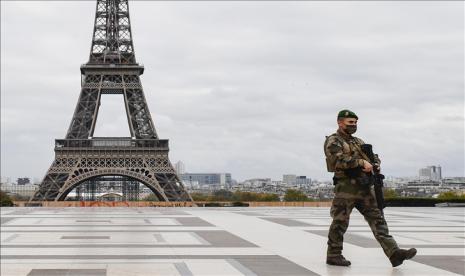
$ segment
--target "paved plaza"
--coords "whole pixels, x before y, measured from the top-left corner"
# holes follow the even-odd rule
[[[352,263],[352,267],[334,267],[325,265],[326,238],[330,221],[328,208],[200,208],[1,208],[1,276],[107,275],[329,275],[464,275],[465,259],[464,208],[387,208],[385,212],[391,233],[402,248],[417,247],[418,255],[397,268],[393,268],[374,238],[367,224],[355,209],[345,239],[344,254]]]

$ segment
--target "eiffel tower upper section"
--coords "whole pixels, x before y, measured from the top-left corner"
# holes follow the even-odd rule
[[[128,1],[114,0],[98,0],[97,4],[91,50],[88,65],[114,64],[123,65],[137,65],[133,45],[128,5]]]
[[[127,0],[97,0],[96,12],[89,61],[81,66],[82,82],[82,89],[78,104],[65,139],[87,139],[92,138],[95,128],[101,94],[123,94],[127,113],[131,137],[137,139],[158,139],[151,116],[147,106],[139,76],[143,74],[144,68],[136,62],[131,30],[128,2]]]

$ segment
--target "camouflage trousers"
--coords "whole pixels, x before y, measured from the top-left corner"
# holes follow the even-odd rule
[[[362,214],[369,225],[376,239],[383,249],[387,257],[390,257],[398,247],[397,243],[389,233],[388,227],[383,215],[381,213],[377,207],[375,199],[371,192],[367,191],[366,193],[363,193],[363,197],[355,196],[342,192],[340,193],[336,192],[335,198],[333,200],[330,213],[333,220],[328,233],[328,243],[327,256],[331,257],[341,255],[343,247],[343,236],[347,229],[349,224],[350,215],[354,207]]]

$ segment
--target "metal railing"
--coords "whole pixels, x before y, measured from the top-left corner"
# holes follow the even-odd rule
[[[55,148],[82,148],[86,147],[101,148],[155,148],[164,150],[168,150],[168,139],[142,139],[120,138],[94,138],[90,139],[55,139]]]

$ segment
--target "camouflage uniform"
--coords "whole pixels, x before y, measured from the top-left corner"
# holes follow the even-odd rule
[[[347,229],[349,222],[351,212],[354,207],[362,214],[369,225],[376,239],[380,244],[387,256],[391,257],[394,251],[398,249],[397,243],[389,233],[387,224],[383,216],[377,207],[372,186],[361,184],[360,179],[349,178],[344,172],[345,169],[363,167],[363,157],[357,147],[365,143],[361,139],[341,132],[339,131],[326,138],[324,149],[328,164],[333,164],[332,170],[328,167],[328,171],[334,171],[336,184],[334,190],[335,194],[330,211],[331,216],[333,220],[329,230],[327,257],[333,257],[341,255],[343,247],[343,236]],[[375,155],[378,164],[380,163],[379,156]]]

